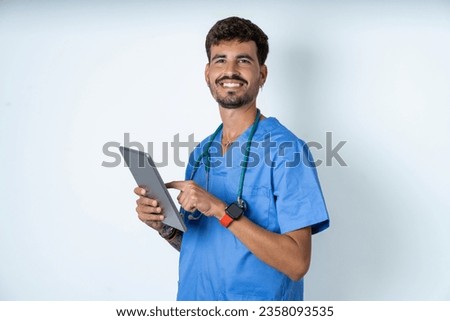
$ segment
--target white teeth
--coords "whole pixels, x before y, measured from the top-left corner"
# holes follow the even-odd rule
[[[233,88],[241,86],[241,84],[237,83],[223,83],[222,86],[224,87]]]

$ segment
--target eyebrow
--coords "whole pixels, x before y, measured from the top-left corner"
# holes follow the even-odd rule
[[[235,57],[238,59],[240,59],[245,58],[252,61],[256,61],[250,55],[246,54],[240,54]],[[210,59],[212,60],[226,58],[226,55],[224,54],[217,54]]]
[[[250,55],[244,54],[239,55],[237,57],[238,59],[243,58],[245,58],[251,61],[255,61],[254,60]]]
[[[226,55],[221,54],[217,54],[210,59],[213,60],[221,58],[226,58]]]

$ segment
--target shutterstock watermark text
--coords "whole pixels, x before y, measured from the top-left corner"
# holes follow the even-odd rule
[[[325,137],[325,142],[311,141],[303,144],[297,140],[293,140],[281,141],[272,137],[271,133],[267,133],[264,137],[262,141],[242,142],[237,141],[231,144],[225,154],[222,155],[222,145],[217,141],[213,141],[210,146],[208,153],[211,160],[209,166],[213,167],[225,165],[227,167],[232,167],[237,157],[237,161],[242,162],[245,154],[248,148],[248,168],[254,167],[260,165],[262,161],[266,166],[275,166],[274,161],[275,156],[284,158],[285,167],[295,167],[302,163],[307,166],[311,167],[328,166],[340,166],[344,167],[348,166],[344,159],[340,153],[347,141],[339,141],[333,144],[333,136],[332,132],[326,132]],[[189,161],[194,162],[196,161],[188,157],[200,143],[195,140],[194,134],[189,134],[185,140],[181,140],[179,133],[175,134],[171,142],[162,142],[157,145],[153,142],[148,142],[144,143],[131,140],[130,133],[124,133],[123,142],[111,141],[104,144],[102,149],[103,153],[108,159],[103,161],[101,165],[108,168],[122,165],[126,166],[119,151],[120,146],[131,148],[147,153],[152,157],[154,162],[157,167],[162,167],[169,166],[169,153],[172,157],[173,165],[184,168]],[[317,157],[313,160],[312,154],[314,151],[321,152],[321,157]],[[159,151],[160,159],[155,159],[155,151]],[[170,146],[171,154],[169,151]]]

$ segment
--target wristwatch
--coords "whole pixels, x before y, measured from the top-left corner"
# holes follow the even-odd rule
[[[243,214],[245,210],[245,207],[241,206],[236,202],[234,202],[227,206],[225,210],[225,215],[220,219],[220,223],[225,227],[228,228],[228,227],[234,220],[238,220]]]

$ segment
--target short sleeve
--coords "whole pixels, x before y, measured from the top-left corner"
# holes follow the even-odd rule
[[[298,139],[291,144],[287,144],[286,148],[280,149],[275,157],[273,175],[273,186],[279,226],[281,233],[285,233],[306,227],[311,226],[313,235],[322,231],[329,227],[329,217],[312,156],[306,143]]]

